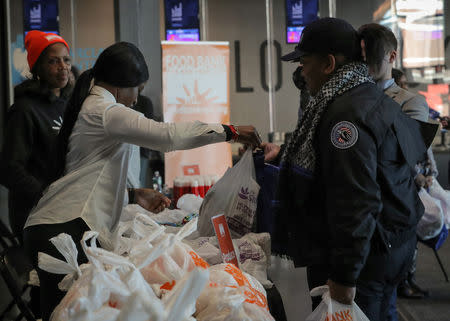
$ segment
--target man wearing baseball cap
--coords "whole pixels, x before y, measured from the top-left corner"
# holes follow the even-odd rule
[[[357,33],[351,25],[344,20],[332,18],[322,18],[307,25],[294,51],[281,58],[286,61],[298,61],[303,68],[302,73],[312,97],[305,109],[303,116],[287,145],[279,149],[269,144],[263,144],[266,154],[266,160],[273,160],[276,156],[280,158],[280,169],[275,232],[273,236],[273,252],[291,257],[297,267],[306,266],[310,289],[328,283],[332,299],[345,304],[351,304],[354,299],[371,321],[384,320],[390,296],[414,250],[416,225],[423,213],[423,207],[418,197],[413,174],[414,164],[426,154],[426,144],[420,135],[419,124],[402,113],[400,107],[380,90],[369,75],[367,65],[361,61],[361,48]],[[321,298],[313,298],[313,308],[319,304]]]

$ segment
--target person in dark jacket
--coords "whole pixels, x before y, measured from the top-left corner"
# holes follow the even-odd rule
[[[405,87],[406,79],[402,71],[392,68],[397,56],[397,40],[393,32],[388,28],[379,24],[373,23],[369,23],[361,26],[358,30],[361,40],[363,55],[369,66],[369,71],[380,88],[390,97],[401,106],[403,112],[411,118],[426,122],[429,117],[429,107],[425,100],[422,96],[407,91]],[[390,305],[388,321],[398,321],[396,306],[397,294],[402,297],[421,299],[428,295],[428,291],[421,288],[416,282],[415,277],[417,253],[417,245],[407,275],[399,283],[397,291],[394,290]],[[417,172],[415,179],[416,185],[420,188],[427,184],[432,184],[432,173],[437,176],[437,171],[432,150],[429,148],[427,152],[427,157],[416,166]],[[434,164],[434,170],[427,171],[428,164]],[[428,175],[427,179],[423,174]]]
[[[159,171],[160,173],[164,173],[164,163],[161,156],[161,153],[144,147],[140,147],[140,175],[139,179],[142,187],[146,187],[150,186],[151,182],[151,176],[155,171]],[[144,114],[145,117],[157,121],[162,121],[162,118],[157,116],[154,112],[153,104],[150,98],[146,96],[139,93],[138,97],[137,102],[134,107],[134,109]]]
[[[415,228],[424,211],[414,181],[414,165],[426,154],[426,145],[422,139],[418,122],[406,116],[397,104],[380,90],[369,75],[367,65],[361,62],[361,48],[357,33],[352,26],[343,20],[332,18],[322,18],[306,26],[295,51],[281,58],[288,61],[299,59],[303,69],[302,73],[312,96],[301,121],[297,126],[289,143],[280,150],[269,144],[263,144],[267,161],[277,157],[281,160],[278,187],[278,205],[273,243],[274,252],[290,256],[297,267],[306,266],[308,282],[310,289],[328,283],[331,298],[343,304],[351,304],[354,299],[371,321],[384,320],[392,291],[404,273],[415,248]],[[313,309],[319,304],[321,298],[313,298]]]
[[[30,31],[25,38],[25,45],[27,52],[27,59],[33,78],[27,80],[15,87],[14,96],[14,103],[8,111],[7,116],[2,163],[1,183],[9,189],[9,218],[11,227],[15,235],[21,239],[23,227],[29,213],[41,196],[43,191],[51,180],[55,164],[53,163],[57,136],[62,124],[66,103],[70,95],[72,86],[69,82],[69,73],[71,69],[71,59],[69,55],[69,46],[63,38],[57,35],[38,31]]]

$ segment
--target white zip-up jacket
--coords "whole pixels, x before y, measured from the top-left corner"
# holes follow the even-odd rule
[[[25,227],[41,224],[54,224],[67,222],[81,217],[90,228],[100,233],[99,239],[103,247],[111,248],[111,234],[119,222],[123,206],[127,203],[126,183],[132,144],[164,152],[194,148],[209,144],[223,142],[227,139],[222,124],[206,124],[198,121],[187,123],[160,123],[144,117],[141,113],[116,102],[115,97],[103,87],[94,86],[83,104],[69,141],[65,175],[50,185],[28,218]]]

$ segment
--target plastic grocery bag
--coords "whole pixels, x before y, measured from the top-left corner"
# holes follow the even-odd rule
[[[128,254],[134,251],[135,253],[138,249],[137,244],[145,243],[145,246],[152,248],[152,242],[164,234],[165,228],[152,219],[147,215],[139,211],[140,207],[131,207],[130,205],[125,208],[128,216],[129,220],[123,222],[119,222],[117,229],[113,232],[113,252],[119,255]]]
[[[66,262],[53,257],[45,253],[39,252],[38,255],[38,264],[41,269],[51,273],[68,275],[58,285],[60,290],[66,291],[70,288],[74,281],[80,277],[82,273],[77,261],[78,251],[70,235],[62,233],[57,236],[50,239],[50,241],[66,259]]]
[[[189,213],[194,213],[198,214],[202,203],[203,202],[203,198],[197,195],[193,194],[185,194],[179,198],[177,202],[177,208]]]
[[[145,265],[141,264],[139,268],[146,281],[150,284],[154,286],[155,291],[160,295],[172,289],[183,276],[198,267],[206,269],[209,265],[188,245],[181,241],[196,229],[197,219],[187,223],[176,235],[166,234],[160,239],[173,238],[173,241],[163,254],[149,264]],[[160,240],[153,241],[154,247],[159,245]],[[129,258],[133,260],[134,253],[132,251]],[[144,247],[142,253],[146,252]]]
[[[192,247],[194,251],[210,265],[215,265],[223,263],[223,260],[221,252],[218,247],[218,244],[213,245],[213,237],[202,237],[192,240],[184,240],[183,242],[187,244]],[[217,238],[216,241],[217,244]]]
[[[232,236],[242,236],[252,231],[256,225],[256,217],[257,199],[260,187],[256,181],[255,170],[252,154],[252,152],[249,148],[244,154],[239,162],[233,167],[228,169],[224,175],[207,193],[200,209],[199,218],[198,229],[200,236],[213,236],[215,232],[211,223],[211,218],[216,215],[223,213],[225,214]]]
[[[271,254],[270,249],[270,235],[267,233],[250,233],[239,239],[232,239],[233,243],[239,263],[240,269],[256,278],[266,289],[271,288],[273,284],[267,277],[267,270],[270,265],[269,259]],[[192,247],[196,253],[208,263],[211,265],[219,264],[223,262],[222,255],[219,249],[218,241],[216,237],[201,237],[194,240],[185,240],[184,242]]]
[[[83,235],[82,246],[90,262],[85,269],[81,269],[80,275],[53,313],[50,320],[67,321],[123,321],[127,320],[140,321],[173,321],[177,320],[190,321],[195,310],[196,301],[209,279],[209,271],[205,268],[195,269],[190,273],[185,274],[179,282],[173,287],[172,291],[161,300],[157,297],[135,265],[127,258],[97,247],[96,240],[98,233],[90,230]],[[167,235],[164,239],[150,249],[146,259],[140,255],[137,261],[141,264],[149,264],[156,259],[173,244],[172,240],[176,239],[176,235]],[[55,238],[54,243],[64,250],[61,244],[66,245],[71,249],[73,241],[68,235],[62,234]],[[51,267],[57,273],[62,273],[62,269]],[[69,261],[73,260],[72,254],[65,259]],[[190,231],[185,230],[179,235],[183,236]],[[69,272],[75,269],[65,268]],[[90,239],[90,246],[87,244]]]
[[[171,292],[160,301],[151,300],[143,292],[135,292],[129,297],[127,302],[122,308],[116,321],[126,321],[130,320],[137,321],[178,321],[191,320],[191,316],[195,311],[196,300],[205,286],[209,279],[209,271],[206,269],[196,269],[186,275],[176,285]],[[164,312],[159,313],[161,303],[164,308]]]
[[[344,305],[330,298],[328,285],[323,286],[317,287],[310,291],[311,296],[317,296],[322,295],[322,301],[316,309],[307,317],[306,321],[333,321],[337,320],[342,321],[370,321],[354,301],[351,305]]]
[[[99,233],[92,231],[87,231],[82,238],[82,246],[90,264],[84,264],[80,275],[70,288],[60,303],[55,309],[52,314],[51,320],[115,320],[115,316],[118,316],[120,309],[125,305],[132,293],[138,292],[145,293],[145,297],[159,304],[159,309],[155,310],[155,313],[162,314],[164,310],[162,304],[156,296],[150,286],[146,283],[138,269],[126,258],[97,247],[96,242]],[[65,276],[70,278],[73,273]],[[87,244],[90,239],[90,246]]]
[[[162,299],[163,304],[168,312],[165,321],[173,321],[184,320],[193,315],[196,310],[196,303],[197,299],[209,281],[210,273],[208,269],[204,268],[195,268],[193,271],[185,275],[182,279],[178,281],[174,288]]]
[[[439,200],[443,211],[444,221],[447,227],[450,227],[450,191],[444,190],[437,180],[433,176],[433,183],[430,187],[429,190],[429,194],[433,197]]]
[[[274,320],[269,311],[267,300],[266,293],[263,287],[256,279],[242,271],[232,264],[222,264],[209,267],[210,275],[209,284],[204,288],[197,301],[196,310],[194,317],[199,321],[248,321],[252,320],[265,321],[270,321]]]
[[[424,214],[418,223],[417,228],[417,234],[421,240],[427,240],[432,238],[436,236],[441,232],[444,222],[443,212],[440,200],[437,199],[431,196],[425,189],[421,188],[419,192],[419,196],[424,206],[425,210]]]
[[[129,259],[140,271],[148,284],[152,285],[158,296],[173,288],[176,284],[178,280],[182,279],[184,275],[190,272],[196,267],[200,267],[207,268],[209,265],[188,245],[183,243],[182,240],[197,230],[197,217],[186,224],[175,234],[170,234],[164,233],[165,228],[156,223],[152,218],[144,214],[138,213],[134,213],[129,209],[127,214],[132,220],[124,222],[120,222],[118,230],[116,234],[115,249],[116,254],[127,255]],[[156,247],[164,250],[155,252]],[[158,253],[156,257],[152,252]]]

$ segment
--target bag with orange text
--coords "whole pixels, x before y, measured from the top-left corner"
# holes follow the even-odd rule
[[[317,287],[311,290],[311,296],[322,296],[322,301],[316,309],[307,317],[306,321],[370,321],[354,301],[351,305],[342,304],[332,299],[331,298],[327,284],[323,286]]]

